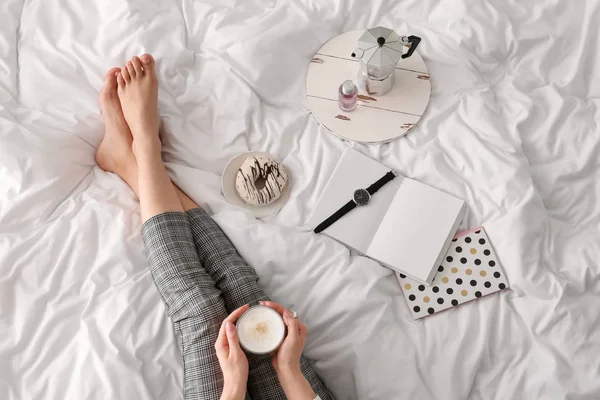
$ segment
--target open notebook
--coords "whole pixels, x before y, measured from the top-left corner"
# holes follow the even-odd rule
[[[372,196],[372,200],[367,206],[357,207],[322,232],[390,268],[421,282],[430,283],[435,275],[436,269],[459,225],[465,211],[464,202],[441,191],[411,179],[399,175]],[[355,189],[367,188],[391,169],[348,147],[344,152],[325,187],[309,220],[309,226],[314,228],[350,200]]]

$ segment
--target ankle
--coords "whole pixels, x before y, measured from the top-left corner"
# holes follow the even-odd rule
[[[160,141],[158,137],[143,137],[139,138],[134,138],[132,145],[132,151],[136,159],[157,158],[155,157],[162,158],[161,154],[162,146]]]

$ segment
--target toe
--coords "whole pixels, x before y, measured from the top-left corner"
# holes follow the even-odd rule
[[[136,56],[132,58],[131,63],[132,63],[136,73],[136,76],[141,76],[143,73],[142,65],[140,59]]]
[[[109,80],[112,77],[116,79],[117,72],[121,71],[119,67],[113,67],[115,68],[112,68],[106,73],[105,78],[105,82]]]
[[[125,82],[123,77],[120,71],[120,69],[117,73],[117,77],[118,87],[122,89],[125,87]]]
[[[129,83],[131,80],[127,67],[126,66],[121,69],[121,74],[123,78],[126,83]]]
[[[155,61],[153,57],[149,54],[147,53],[140,56],[140,58],[143,64],[143,67],[146,68],[153,69],[155,65]]]
[[[131,61],[128,61],[128,62],[126,65],[128,71],[131,78],[132,79],[134,79],[136,76],[136,71]]]
[[[109,70],[105,76],[104,83],[102,89],[100,93],[100,97],[102,101],[108,101],[116,95],[117,89],[117,78],[116,74],[121,68],[113,68]]]

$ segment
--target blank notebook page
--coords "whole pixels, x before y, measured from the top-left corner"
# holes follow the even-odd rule
[[[385,264],[399,268],[405,274],[422,281],[427,281],[430,273],[446,242],[458,217],[463,206],[463,201],[438,190],[410,179],[404,178],[395,196],[369,247],[367,254]]]
[[[309,226],[313,228],[330,216],[336,211],[347,203],[352,200],[354,191],[360,188],[366,188],[385,175],[391,169],[348,147],[344,152],[330,179],[325,188],[309,221]],[[341,218],[323,232],[329,236],[344,243],[348,246],[360,252],[365,253],[373,236],[378,228],[381,221],[394,196],[400,180],[396,178],[374,194],[370,203],[364,207],[357,207]]]

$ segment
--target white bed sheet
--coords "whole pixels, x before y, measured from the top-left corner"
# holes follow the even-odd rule
[[[498,1],[374,1],[166,0],[156,1],[2,0],[0,7],[0,399],[172,399],[181,398],[181,365],[173,331],[147,269],[141,240],[137,200],[123,181],[95,166],[94,154],[104,132],[97,97],[105,71],[137,53],[152,52],[158,60],[160,111],[165,123],[165,158],[175,182],[215,213],[215,218],[261,276],[261,284],[279,303],[294,304],[311,331],[305,353],[338,399],[599,399],[600,395],[600,138],[599,3],[593,0],[540,2]],[[378,25],[395,27],[398,32],[422,36],[420,50],[430,70],[433,90],[429,109],[410,135],[386,145],[354,147],[411,177],[465,199],[470,207],[461,229],[484,224],[511,282],[512,289],[414,323],[392,273],[367,259],[350,254],[346,248],[303,227],[328,176],[346,144],[326,132],[307,112],[303,86],[309,60],[322,44],[340,32]],[[295,178],[291,199],[279,214],[259,222],[220,197],[219,175],[230,158],[247,150],[269,151],[282,159]]]

